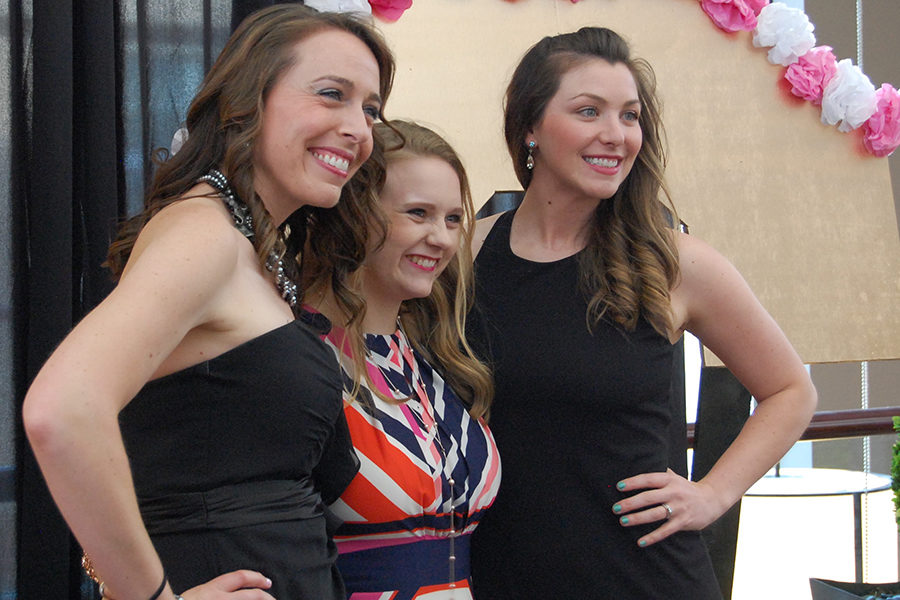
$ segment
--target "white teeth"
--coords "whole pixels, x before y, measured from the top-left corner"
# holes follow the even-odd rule
[[[317,159],[343,171],[347,171],[349,167],[349,160],[332,155],[322,154],[314,151],[313,154]]]
[[[422,266],[426,268],[433,268],[437,264],[437,260],[428,258],[415,256],[408,257],[414,263],[418,265]]]
[[[617,166],[619,162],[617,159],[601,158],[589,157],[585,157],[584,160],[590,164],[591,164],[603,167],[612,168]]]

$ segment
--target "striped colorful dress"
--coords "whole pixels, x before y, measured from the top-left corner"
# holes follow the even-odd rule
[[[371,403],[358,399],[349,403],[345,392],[345,411],[353,444],[361,463],[360,471],[331,510],[344,521],[335,535],[340,554],[338,564],[351,600],[471,599],[470,583],[469,540],[483,513],[494,503],[500,481],[500,459],[492,436],[484,421],[471,419],[464,406],[442,378],[410,345],[400,328],[392,335],[366,335],[368,373],[378,390],[386,396],[408,401],[390,404],[371,392],[364,377],[361,395],[371,397]],[[343,331],[336,327],[324,339],[347,365],[349,349],[340,350]]]

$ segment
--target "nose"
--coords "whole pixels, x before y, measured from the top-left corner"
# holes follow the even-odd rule
[[[618,145],[623,143],[625,136],[623,126],[616,117],[611,115],[602,121],[598,133],[598,138],[602,143],[612,145]]]
[[[452,246],[454,233],[449,230],[446,223],[443,219],[435,220],[430,229],[426,238],[426,242],[431,246],[442,249],[446,249]]]
[[[341,125],[341,134],[346,137],[351,139],[357,143],[362,144],[371,140],[372,136],[372,124],[364,111],[359,106],[348,106],[344,113]]]

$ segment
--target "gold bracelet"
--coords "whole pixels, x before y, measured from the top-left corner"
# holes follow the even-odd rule
[[[105,600],[116,600],[106,594],[106,583],[101,581],[95,569],[91,559],[87,553],[83,552],[81,561],[81,565],[86,574],[96,583],[99,585],[99,592],[101,597]],[[150,600],[157,600],[164,590],[167,583],[167,577],[164,572],[164,577],[160,586]],[[175,594],[175,600],[185,600],[180,596]]]
[[[92,579],[95,583],[100,584],[101,582],[94,568],[92,561],[88,555],[84,551],[81,560],[81,565],[86,574]]]

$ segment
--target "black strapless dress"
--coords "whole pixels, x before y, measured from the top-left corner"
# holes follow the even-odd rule
[[[344,587],[334,564],[337,554],[325,505],[336,500],[358,469],[343,413],[340,376],[334,356],[309,326],[297,320],[264,334],[210,360],[148,383],[120,415],[119,419],[143,518],[175,591],[180,592],[236,568],[258,570],[274,582],[270,593],[279,600],[343,600]]]

